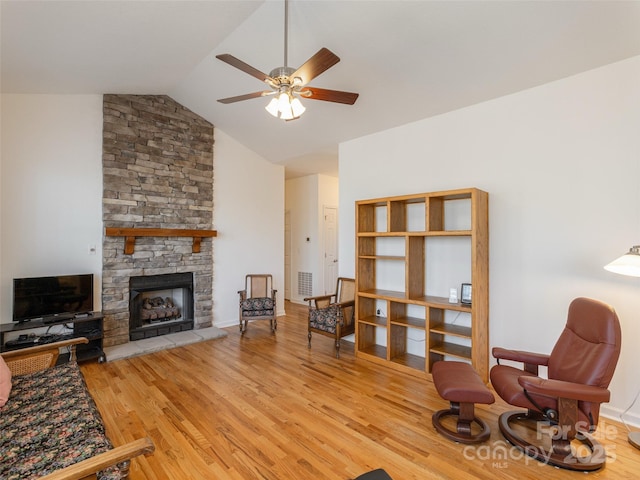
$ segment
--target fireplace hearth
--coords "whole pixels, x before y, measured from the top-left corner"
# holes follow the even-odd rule
[[[193,306],[194,302],[193,285],[193,272],[181,273],[130,277],[129,326],[130,340],[132,341],[194,329]]]

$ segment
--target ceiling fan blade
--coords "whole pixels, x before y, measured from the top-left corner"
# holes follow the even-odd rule
[[[273,94],[276,92],[266,91],[260,92],[255,92],[248,94],[237,96],[219,99],[217,101],[224,104],[227,104],[241,101]]]
[[[308,83],[313,79],[340,61],[339,57],[326,48],[322,48],[293,73],[290,78],[300,77],[302,81],[302,86]]]
[[[353,93],[319,88],[311,87],[306,87],[300,91],[300,95],[305,98],[353,105],[357,99],[359,95],[358,93]]]
[[[267,82],[268,80],[273,81],[269,76],[244,62],[229,54],[220,54],[215,57],[220,60],[264,82]]]

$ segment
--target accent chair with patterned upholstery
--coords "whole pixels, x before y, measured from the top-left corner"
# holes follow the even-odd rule
[[[340,277],[337,279],[336,292],[332,294],[305,298],[303,299],[308,302],[309,308],[308,345],[311,349],[311,344],[312,332],[331,337],[335,339],[335,348],[336,358],[339,358],[340,339],[355,332],[354,312],[355,298],[355,280],[350,278]]]
[[[248,321],[259,320],[269,320],[271,330],[274,334],[277,327],[277,311],[276,294],[277,290],[273,288],[272,274],[247,274],[245,277],[245,289],[237,292],[240,296],[239,301],[239,325],[241,334],[245,333]]]

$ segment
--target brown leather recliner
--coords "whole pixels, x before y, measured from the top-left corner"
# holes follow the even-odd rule
[[[527,409],[526,413],[521,411],[503,413],[499,420],[500,430],[507,440],[527,454],[541,461],[572,470],[589,471],[598,469],[604,465],[606,456],[602,446],[590,435],[598,425],[600,404],[609,401],[610,395],[608,388],[617,363],[621,347],[621,330],[617,315],[612,307],[599,301],[586,298],[576,298],[570,305],[566,325],[550,355],[494,348],[492,352],[498,363],[490,372],[491,382],[497,394],[509,404]],[[523,434],[527,429],[515,426],[536,422],[534,439],[539,440],[534,443],[525,439]],[[588,454],[581,450],[579,457],[570,445],[575,439],[588,447]],[[524,363],[524,369],[501,364],[501,360]],[[547,366],[548,379],[538,377],[538,366]]]

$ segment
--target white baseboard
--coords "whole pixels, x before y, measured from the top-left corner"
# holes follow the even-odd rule
[[[620,422],[621,420],[620,415],[625,411],[620,409],[614,408],[607,405],[601,405],[600,412],[600,416],[616,421]],[[640,428],[640,415],[630,412],[629,412],[624,415],[624,422],[631,427]]]
[[[292,303],[300,305],[308,305],[308,302],[306,302],[301,299],[291,299],[287,300],[291,303]]]
[[[218,320],[214,321],[214,326],[221,328],[230,327],[234,326],[235,327],[239,326],[239,320],[236,316],[236,318],[223,320]],[[277,317],[284,316],[286,313],[284,309],[283,309],[279,309],[277,313]]]
[[[239,321],[236,317],[235,319],[220,321],[214,321],[213,325],[219,328],[223,328],[233,326],[238,326],[239,322]]]

